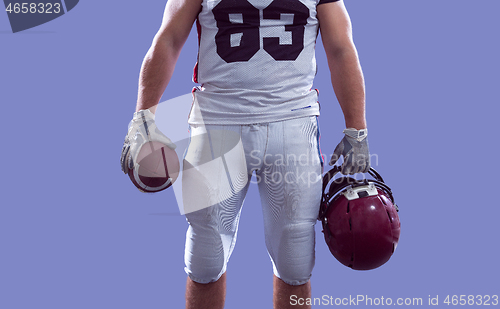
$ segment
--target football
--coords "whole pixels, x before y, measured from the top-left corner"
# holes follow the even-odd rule
[[[139,151],[136,162],[133,168],[129,170],[128,175],[135,186],[141,191],[151,193],[158,192],[166,189],[172,185],[179,175],[180,165],[176,152],[160,142],[148,142],[143,145]]]

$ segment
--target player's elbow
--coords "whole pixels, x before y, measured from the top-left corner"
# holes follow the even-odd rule
[[[168,47],[172,48],[176,47],[177,44],[178,46],[177,40],[176,40],[174,35],[170,33],[164,31],[162,32],[158,32],[155,36],[152,43],[152,47],[157,48],[168,48]]]
[[[337,45],[329,47],[325,47],[325,51],[329,62],[338,62],[349,59],[356,59],[358,58],[358,54],[356,49],[353,43],[346,43],[348,44]]]
[[[158,54],[165,55],[178,55],[180,52],[185,41],[176,37],[176,36],[169,33],[162,32],[158,32],[154,38],[151,46],[148,53],[152,55]]]
[[[327,55],[338,56],[347,54],[352,53],[356,53],[356,48],[354,42],[351,37],[346,37],[342,39],[333,40],[323,39],[323,44]]]

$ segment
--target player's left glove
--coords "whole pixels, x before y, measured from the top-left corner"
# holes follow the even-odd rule
[[[128,132],[125,138],[120,161],[122,171],[126,174],[133,168],[142,145],[148,142],[159,142],[174,150],[177,146],[158,129],[155,123],[155,115],[150,110],[146,109],[134,113],[134,117],[130,122],[128,128]]]
[[[329,164],[332,165],[339,159],[341,154],[343,156],[344,160],[340,170],[343,175],[358,173],[365,173],[369,171],[370,167],[370,157],[367,136],[367,129],[356,130],[352,128],[348,128],[343,131],[346,135],[336,147]]]

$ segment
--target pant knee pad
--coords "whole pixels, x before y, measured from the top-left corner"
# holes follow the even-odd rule
[[[283,227],[280,239],[271,240],[272,248],[268,248],[273,265],[274,274],[286,283],[292,285],[300,285],[308,282],[311,276],[315,261],[315,253],[314,249],[315,241],[314,226],[309,223],[291,224]]]
[[[235,240],[235,234],[223,235],[216,229],[207,228],[200,231],[194,232],[191,225],[187,230],[185,252],[185,271],[192,280],[199,283],[210,283],[218,280],[226,270],[227,262],[229,260]]]
[[[186,274],[188,275],[190,279],[197,283],[206,284],[217,281],[224,273],[225,272],[225,268],[224,266],[221,270],[219,267],[209,267],[202,269],[193,269],[195,270],[189,269],[186,265],[185,270]]]

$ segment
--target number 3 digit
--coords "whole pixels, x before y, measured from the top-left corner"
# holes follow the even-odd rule
[[[263,10],[263,19],[275,19],[279,20],[281,18],[281,14],[285,13],[294,14],[292,25],[285,25],[285,31],[291,31],[292,37],[292,45],[279,45],[279,37],[267,37],[263,38],[263,48],[276,60],[295,60],[303,49],[304,47],[304,36],[305,26],[307,23],[307,19],[309,16],[309,9],[304,4],[297,0],[292,1],[282,0],[276,0]]]

